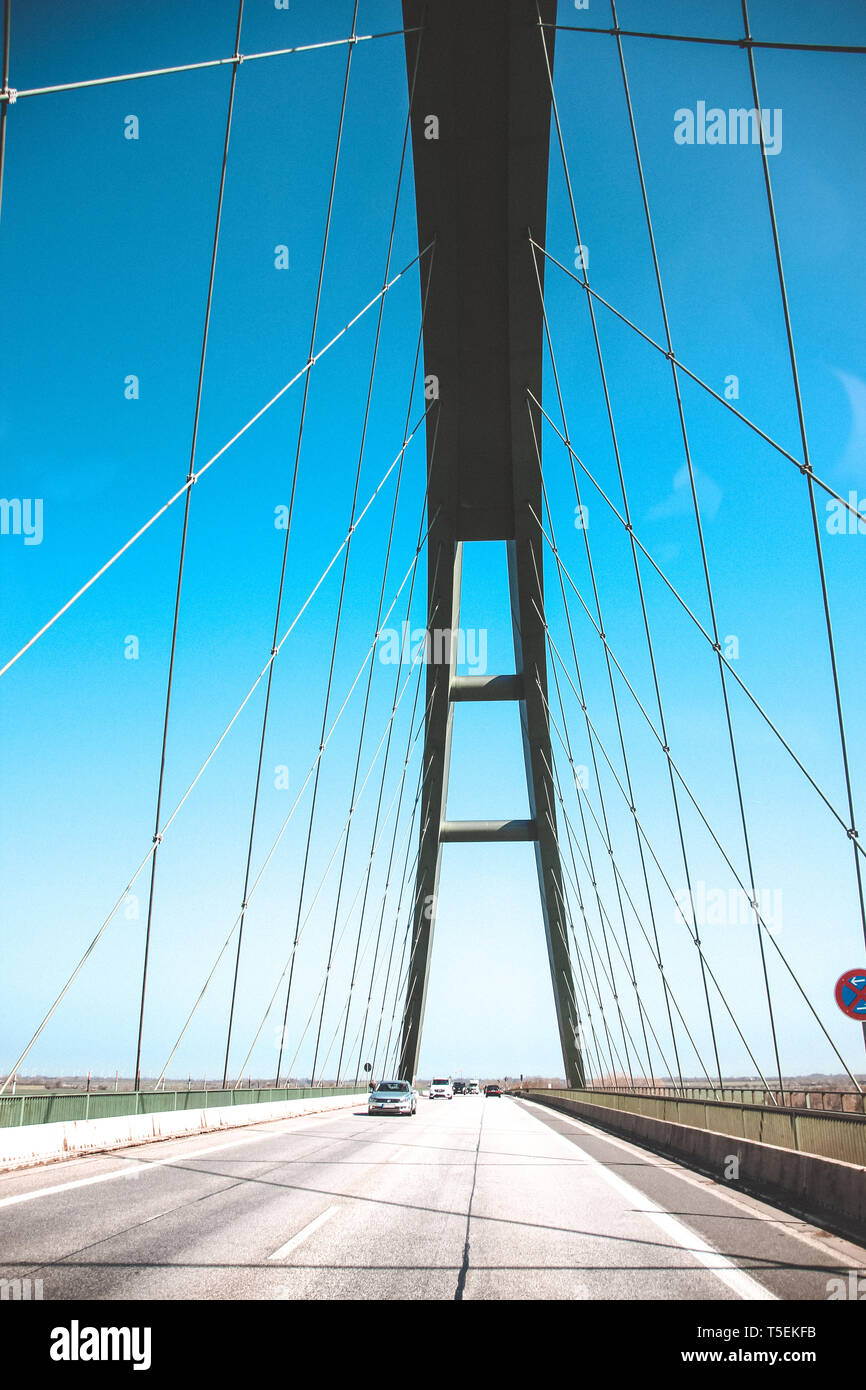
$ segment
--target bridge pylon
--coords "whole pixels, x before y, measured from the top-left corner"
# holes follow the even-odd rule
[[[403,0],[407,66],[413,98],[412,125],[419,245],[436,242],[424,322],[425,380],[440,403],[428,429],[428,666],[420,841],[399,1074],[411,1078],[417,1073],[444,842],[533,841],[558,1027],[568,1085],[584,1085],[557,834],[547,690],[539,456],[542,421],[528,393],[541,400],[543,318],[528,232],[543,237],[546,217],[550,90],[538,22],[555,24],[556,0],[442,0]],[[446,807],[454,705],[462,701],[511,699],[519,703],[530,817],[522,821],[447,822]],[[456,672],[463,546],[471,541],[506,541],[515,657],[515,673],[492,677],[459,677]],[[544,30],[551,57],[555,30]]]

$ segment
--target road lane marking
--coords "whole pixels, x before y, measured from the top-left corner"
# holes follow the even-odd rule
[[[665,1159],[653,1155],[639,1146],[594,1128],[586,1122],[579,1121],[563,1113],[542,1105],[542,1111],[556,1114],[557,1118],[579,1129],[588,1136],[622,1149],[627,1153],[639,1154],[641,1160],[706,1193],[712,1191],[713,1196],[736,1207],[753,1219],[757,1218],[789,1238],[796,1239],[833,1258],[846,1268],[850,1264],[851,1256],[836,1251],[824,1241],[806,1232],[796,1230],[781,1220],[759,1209],[760,1198],[754,1198],[754,1206],[734,1195],[720,1185],[717,1180],[705,1176],[702,1180],[683,1168],[679,1161],[673,1158]],[[524,1104],[536,1105],[540,1103],[524,1101]],[[844,1242],[845,1237],[833,1237]]]
[[[249,1134],[244,1138],[233,1138],[226,1144],[211,1144],[207,1147],[172,1155],[171,1158],[135,1159],[135,1169],[165,1168],[166,1163],[182,1163],[187,1159],[216,1154],[225,1148],[238,1148],[240,1144],[253,1144],[262,1138],[281,1138],[286,1134],[305,1134],[312,1129],[317,1129],[337,1119],[350,1119],[344,1111],[335,1111],[334,1115],[324,1115],[314,1112],[310,1115],[288,1116],[284,1119],[265,1120],[264,1125],[289,1125],[289,1129],[262,1129],[259,1134]],[[91,1187],[96,1183],[107,1183],[117,1177],[132,1177],[132,1163],[127,1163],[124,1167],[109,1173],[97,1173],[92,1177],[77,1177],[69,1183],[57,1183],[52,1187],[39,1187],[31,1193],[19,1193],[13,1197],[0,1197],[0,1207],[14,1207],[19,1202],[30,1202],[39,1197],[50,1197],[50,1193],[66,1193],[76,1187]],[[151,1142],[158,1144],[181,1144],[184,1138],[196,1138],[191,1134],[168,1134],[163,1138]],[[113,1158],[114,1154],[98,1150],[90,1154],[83,1154],[71,1162],[84,1163],[90,1158]],[[30,1169],[12,1169],[0,1174],[0,1179],[7,1177],[24,1176]]]
[[[778,1296],[755,1280],[688,1227],[572,1141],[565,1140],[605,1182],[628,1200],[638,1214],[646,1215],[681,1248],[692,1256],[742,1299],[753,1301],[778,1301]]]
[[[287,1257],[292,1251],[336,1214],[339,1210],[339,1206],[332,1206],[310,1222],[280,1248],[268,1257],[270,1261],[279,1261]]]
[[[225,1150],[268,1138],[280,1137],[293,1131],[266,1131],[221,1144],[210,1145],[164,1158],[147,1161],[136,1160],[134,1169],[128,1164],[121,1169],[6,1197],[0,1199],[0,1208],[14,1205],[57,1193],[94,1185],[103,1182],[130,1177],[134,1173],[139,1176],[143,1170],[149,1170],[202,1157],[208,1157]],[[173,1142],[174,1137],[161,1142]]]

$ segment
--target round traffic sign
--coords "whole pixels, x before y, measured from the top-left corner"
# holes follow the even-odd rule
[[[835,999],[840,1009],[850,1018],[866,1022],[866,969],[852,969],[845,972],[838,980],[835,987]]]

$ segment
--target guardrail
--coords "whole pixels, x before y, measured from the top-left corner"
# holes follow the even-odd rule
[[[0,1096],[0,1128],[38,1124],[101,1119],[175,1111],[330,1097],[366,1093],[366,1086],[332,1087],[254,1088],[216,1090],[99,1092],[23,1094]]]
[[[677,1093],[669,1095],[587,1089],[525,1089],[519,1093],[554,1102],[560,1097],[589,1105],[693,1127],[733,1137],[842,1161],[866,1167],[866,1115],[838,1111],[718,1100],[710,1090],[704,1098],[685,1098]]]
[[[742,1104],[763,1104],[788,1108],[857,1114],[866,1114],[866,1093],[854,1091],[822,1090],[799,1087],[787,1089],[783,1092],[778,1090],[752,1087],[704,1087],[644,1086],[627,1087],[604,1085],[597,1086],[589,1085],[586,1089],[594,1093],[704,1100]]]

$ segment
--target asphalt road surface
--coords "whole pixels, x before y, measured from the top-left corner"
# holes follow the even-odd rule
[[[827,1300],[829,1279],[866,1269],[866,1251],[737,1192],[736,1183],[712,1180],[530,1102],[479,1097],[431,1101],[421,1096],[416,1117],[368,1117],[365,1108],[140,1146],[0,1176],[0,1277],[42,1279],[44,1300],[325,1299]]]

